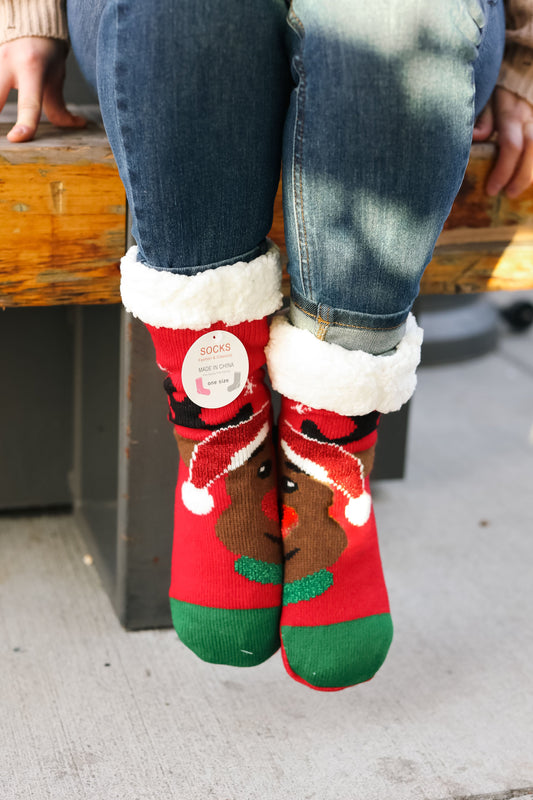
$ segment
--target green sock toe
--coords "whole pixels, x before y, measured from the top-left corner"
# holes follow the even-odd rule
[[[301,679],[312,686],[325,689],[343,688],[370,680],[384,662],[392,640],[392,621],[389,613],[334,624],[310,627],[298,626],[281,626],[281,635],[285,657],[291,670]]]
[[[180,640],[199,657],[206,662],[242,667],[255,666],[265,661],[279,649],[279,622],[281,609],[277,607],[254,609],[224,609],[200,606],[171,598],[170,602],[173,624]]]

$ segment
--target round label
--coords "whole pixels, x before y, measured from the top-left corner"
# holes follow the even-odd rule
[[[223,330],[217,330],[205,334],[195,341],[186,354],[182,367],[182,381],[185,392],[194,403],[204,408],[219,408],[227,405],[238,397],[245,385],[248,377],[249,362],[246,350],[241,341],[233,334]]]

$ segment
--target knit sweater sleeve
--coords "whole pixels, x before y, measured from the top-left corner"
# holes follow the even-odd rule
[[[0,44],[22,37],[35,36],[50,38],[55,38],[66,41],[68,40],[68,31],[66,19],[65,0],[0,0]]]
[[[504,59],[498,79],[497,84],[519,95],[533,104],[533,0],[506,0],[506,46]]]

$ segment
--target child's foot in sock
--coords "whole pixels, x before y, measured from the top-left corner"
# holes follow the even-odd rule
[[[137,262],[135,250],[129,251],[122,264],[122,293],[125,306],[145,322],[155,345],[157,363],[168,375],[165,384],[180,457],[180,467],[175,499],[175,521],[170,599],[173,622],[180,640],[204,660],[236,666],[251,666],[261,663],[278,649],[282,586],[282,549],[277,500],[276,462],[272,440],[272,413],[269,393],[263,382],[264,350],[269,333],[266,317],[281,303],[279,256],[273,247],[252,262],[232,264],[190,276],[160,272]]]
[[[317,411],[284,399],[280,424],[280,457],[281,461],[285,576],[281,633],[284,662],[291,676],[316,688],[333,690],[369,680],[383,663],[392,639],[392,626],[387,595],[382,570],[367,477],[372,467],[378,415],[374,413],[360,418],[345,417],[326,411]]]
[[[257,411],[249,401],[238,413],[239,419],[207,432],[203,437],[186,438],[180,425],[174,429],[181,459],[175,504],[175,524],[170,602],[174,626],[181,640],[204,660],[238,666],[252,666],[262,662],[278,649],[282,574],[281,540],[278,516],[275,457],[271,434],[270,406],[265,402]]]
[[[405,333],[396,350],[387,356],[376,356],[317,339],[311,332],[292,326],[282,315],[273,320],[267,354],[269,372],[273,387],[283,396],[279,428],[279,452],[283,510],[282,523],[285,565],[281,634],[284,663],[291,677],[313,688],[331,691],[369,680],[383,663],[392,640],[392,626],[379,551],[368,478],[372,468],[379,414],[399,409],[411,396],[416,384],[415,370],[420,358],[421,332],[412,316],[406,322]]]

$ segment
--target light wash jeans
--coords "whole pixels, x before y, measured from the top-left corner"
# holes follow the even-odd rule
[[[468,159],[474,121],[491,94],[501,63],[504,39],[503,0],[292,0],[107,0],[67,0],[72,43],[85,75],[98,91],[104,122],[128,197],[140,260],[155,268],[188,274],[255,257],[264,251],[281,164],[283,168],[285,232],[292,288],[291,319],[327,341],[375,353],[390,351],[400,339],[423,272],[460,185]]]

